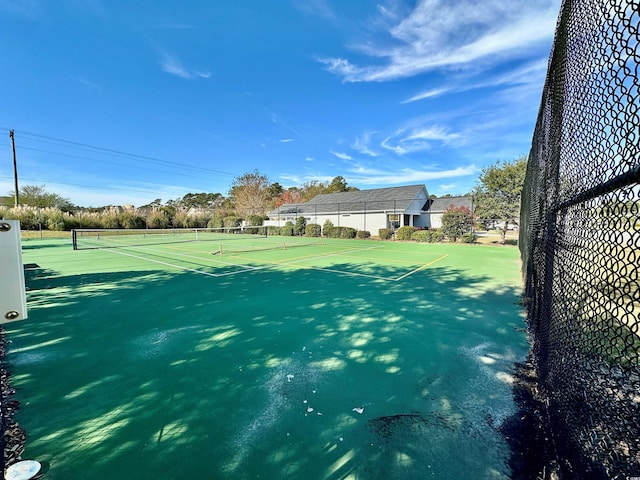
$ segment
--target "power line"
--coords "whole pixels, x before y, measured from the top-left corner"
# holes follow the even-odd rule
[[[239,174],[224,171],[189,165],[183,163],[165,160],[143,155],[135,154],[117,150],[100,147],[78,142],[71,141],[25,131],[18,130],[21,136],[34,137],[28,139],[32,140],[80,150],[87,150],[99,153],[127,157],[132,158],[185,168],[213,173],[220,175],[226,175],[235,177]],[[4,127],[0,127],[0,128],[10,131]]]
[[[61,156],[76,159],[124,167],[129,168],[133,168],[155,172],[164,173],[170,173],[171,175],[175,175],[192,178],[202,178],[201,176],[191,175],[183,173],[168,172],[167,170],[161,170],[143,166],[131,165],[103,160],[86,157],[84,157],[46,150],[38,149],[30,147],[20,146],[20,150],[25,150],[38,152]],[[4,146],[8,145],[0,143],[0,145]]]
[[[109,186],[99,185],[91,185],[71,183],[66,182],[46,181],[30,178],[20,177],[24,180],[30,182],[51,184],[54,185],[71,186],[88,188],[92,188],[104,190],[115,190],[129,192],[149,193],[156,194],[161,193],[156,190],[148,190],[132,188],[125,188]],[[0,176],[0,179],[11,179],[14,177],[6,176]],[[202,190],[200,189],[192,189],[195,190]]]

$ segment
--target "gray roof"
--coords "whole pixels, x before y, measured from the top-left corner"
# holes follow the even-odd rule
[[[472,197],[468,196],[459,196],[457,197],[443,197],[432,199],[430,199],[429,204],[427,208],[431,213],[442,213],[452,206],[455,208],[465,207],[471,210],[472,208]]]
[[[269,216],[274,216],[286,214],[318,214],[325,213],[375,211],[397,211],[401,213],[407,209],[423,190],[426,197],[426,187],[422,185],[409,185],[411,186],[394,187],[326,194],[319,194],[308,202],[301,204],[286,204],[271,212]]]

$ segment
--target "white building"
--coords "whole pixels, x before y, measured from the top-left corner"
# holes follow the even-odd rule
[[[353,227],[357,230],[365,230],[377,235],[380,228],[398,228],[404,226],[413,226],[421,228],[440,228],[441,218],[449,204],[471,207],[471,197],[446,197],[439,199],[430,199],[425,185],[404,186],[318,195],[308,202],[297,204],[285,204],[269,213],[269,219],[264,225],[283,226],[289,221],[295,224],[298,217],[304,216],[307,224],[311,223],[322,225],[328,220],[335,226]]]

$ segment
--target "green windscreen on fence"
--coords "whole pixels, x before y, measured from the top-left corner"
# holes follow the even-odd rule
[[[522,202],[521,252],[523,260],[530,336],[542,394],[546,405],[562,478],[599,479],[640,477],[640,295],[638,271],[640,264],[640,94],[639,1],[584,0],[563,2],[531,150]]]

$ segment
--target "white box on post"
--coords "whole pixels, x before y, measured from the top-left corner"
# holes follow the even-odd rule
[[[0,220],[0,323],[27,319],[26,292],[22,258],[20,224],[18,220]]]

